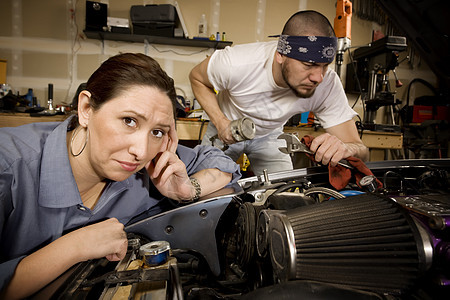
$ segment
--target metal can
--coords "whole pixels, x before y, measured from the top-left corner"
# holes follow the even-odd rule
[[[154,266],[159,265],[164,263],[168,260],[170,249],[170,244],[166,241],[154,241],[144,245],[139,248],[139,253],[147,266]]]

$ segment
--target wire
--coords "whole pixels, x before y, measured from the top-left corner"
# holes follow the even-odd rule
[[[198,140],[198,144],[200,145],[202,141],[202,133],[204,125],[207,121],[203,119],[202,119],[200,128],[199,133]]]
[[[349,47],[347,50],[355,76],[359,92],[358,98],[357,98],[352,106],[352,110],[353,109],[360,98],[361,98],[362,106],[363,106],[363,110],[365,113],[365,106],[364,97],[362,97],[363,94],[361,85],[359,79],[359,78],[357,75],[357,70],[355,66],[355,62],[354,61]]]
[[[167,50],[161,50],[156,47],[152,44],[149,44],[150,46],[158,52],[161,53],[166,53],[170,52],[181,56],[190,56],[201,53],[208,51],[209,51],[210,48],[205,48],[201,50],[189,53],[182,53],[175,51],[171,49]]]
[[[70,103],[69,98],[71,101],[72,97],[69,97],[70,91],[73,85],[74,76],[73,71],[74,67],[74,63],[75,57],[77,53],[81,48],[81,44],[79,36],[79,31],[76,20],[76,9],[78,2],[78,0],[76,0],[74,5],[73,8],[69,9],[70,15],[71,33],[74,29],[75,33],[74,34],[74,39],[71,41],[71,45],[70,72],[69,84],[67,90],[65,98],[65,102],[66,104]]]
[[[387,179],[388,175],[393,175],[399,178],[400,179],[400,183],[402,183],[404,182],[408,184],[408,186],[418,194],[422,194],[416,187],[405,178],[401,175],[393,171],[387,171],[383,176],[383,185],[387,191]],[[400,187],[400,190],[403,190],[402,184]]]
[[[307,196],[314,194],[324,194],[333,197],[337,199],[342,199],[347,197],[344,195],[334,190],[324,187],[314,187],[304,191],[304,195]]]
[[[356,104],[361,97],[361,93],[359,93],[356,99],[351,108],[353,109],[356,105]]]
[[[360,130],[360,138],[361,140],[363,136],[364,126],[362,123],[361,117],[358,115],[355,116],[359,119],[359,120],[355,122],[355,124],[358,130]]]
[[[407,107],[409,106],[410,94],[410,90],[412,85],[417,82],[421,83],[427,87],[432,91],[435,96],[439,94],[438,93],[436,89],[427,81],[423,79],[419,78],[415,78],[409,83],[407,93],[407,102],[405,106]]]
[[[175,91],[176,90],[182,91],[180,92],[182,93],[184,98],[187,99],[187,98],[185,91],[181,88],[179,87],[175,87]]]

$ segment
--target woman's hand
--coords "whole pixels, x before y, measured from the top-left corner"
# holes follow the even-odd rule
[[[74,245],[78,248],[78,252],[81,256],[79,261],[83,261],[87,260],[106,257],[110,261],[117,261],[122,259],[126,255],[128,244],[127,236],[124,230],[124,225],[115,218],[112,218],[107,220],[81,228],[66,235],[66,238],[72,237],[75,241]]]
[[[128,243],[124,227],[117,219],[112,218],[102,222],[87,226],[69,233],[59,238],[42,248],[32,253],[20,261],[10,282],[0,295],[0,298],[11,299],[21,299],[31,295],[54,280],[75,264],[86,260],[106,257],[110,261],[120,260],[126,255]]]
[[[168,133],[168,138],[163,147],[163,151],[157,154],[153,160],[147,164],[146,168],[150,177],[150,178],[155,186],[162,195],[174,200],[187,200],[192,199],[195,195],[195,190],[191,183],[187,173],[185,164],[180,160],[176,153],[176,151],[178,144],[178,139],[174,121]]]

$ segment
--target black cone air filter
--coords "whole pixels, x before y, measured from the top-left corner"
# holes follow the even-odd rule
[[[298,208],[290,211],[266,214],[267,245],[276,277],[280,281],[296,279],[304,279],[330,283],[343,284],[355,288],[380,292],[399,293],[411,287],[414,281],[425,267],[424,247],[416,226],[410,217],[393,201],[373,195],[362,195]]]

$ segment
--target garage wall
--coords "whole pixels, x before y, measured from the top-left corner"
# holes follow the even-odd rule
[[[85,0],[2,0],[0,15],[0,59],[7,59],[7,81],[15,91],[23,94],[32,87],[41,105],[46,105],[48,83],[54,83],[55,104],[69,104],[79,84],[86,81],[91,73],[107,58],[120,52],[140,52],[153,56],[174,79],[179,93],[184,94],[191,99],[192,95],[188,79],[189,71],[198,63],[213,52],[214,49],[137,43],[130,43],[87,39],[82,32],[85,26]],[[322,12],[333,23],[335,15],[335,0],[178,0],[190,37],[196,35],[198,23],[202,13],[206,14],[210,34],[217,31],[226,32],[227,40],[233,41],[233,45],[245,43],[270,40],[267,36],[280,33],[285,22],[296,10],[313,9]],[[382,30],[381,26],[375,23],[358,19],[354,14],[352,21],[352,46],[361,46],[371,42],[372,30]],[[414,77],[422,77],[435,84],[435,77],[420,60],[416,58],[414,66],[407,62],[402,64],[397,72],[405,87]],[[128,18],[131,5],[160,4],[174,4],[175,1],[163,1],[111,0],[102,2],[108,4],[108,15],[112,17]],[[398,96],[403,98],[406,88],[398,89]],[[354,101],[355,95],[349,95],[350,101]],[[359,112],[362,108],[357,104],[356,108]],[[409,54],[404,53],[402,58]]]

